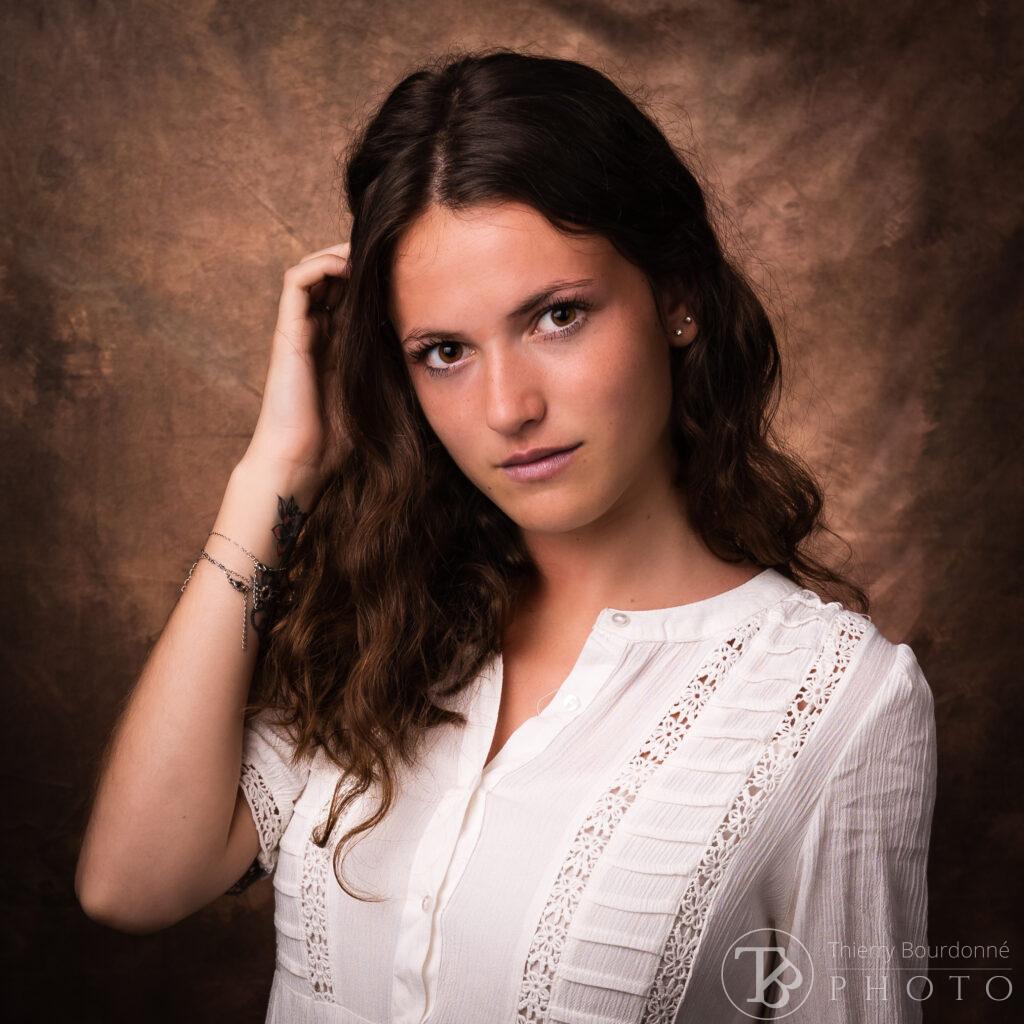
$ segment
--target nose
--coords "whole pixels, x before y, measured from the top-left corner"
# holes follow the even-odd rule
[[[536,367],[532,367],[516,346],[507,346],[496,345],[488,354],[486,362],[485,387],[486,422],[491,429],[501,434],[514,435],[530,422],[542,420],[545,410],[545,402]]]

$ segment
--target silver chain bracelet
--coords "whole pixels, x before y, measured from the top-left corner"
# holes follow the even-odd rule
[[[219,536],[233,544],[245,553],[253,562],[253,571],[248,579],[242,574],[226,566],[211,556],[205,547],[201,550],[200,555],[192,565],[179,592],[184,592],[200,559],[204,558],[221,570],[226,576],[230,585],[242,595],[242,636],[241,647],[243,651],[247,651],[247,629],[249,618],[249,596],[252,595],[252,618],[254,627],[259,632],[260,627],[256,621],[257,613],[273,608],[276,603],[279,591],[278,579],[284,568],[271,568],[260,561],[242,545],[218,531],[213,530],[209,534]]]

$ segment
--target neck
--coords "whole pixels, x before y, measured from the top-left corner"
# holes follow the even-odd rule
[[[609,607],[638,610],[676,606],[712,596],[748,580],[762,569],[752,562],[729,563],[713,554],[693,527],[686,512],[684,496],[673,490],[666,479],[664,487],[647,489],[643,497],[627,501],[582,529],[562,533],[524,534],[524,539],[540,573],[538,584],[523,599],[523,610],[563,619],[567,616],[592,620],[601,609]]]

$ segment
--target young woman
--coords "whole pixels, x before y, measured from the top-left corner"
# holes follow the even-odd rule
[[[352,241],[309,255],[286,273],[260,418],[210,536],[114,736],[80,858],[76,889],[89,915],[130,932],[162,928],[261,875],[273,874],[278,955],[267,1021],[422,1023],[735,1021],[772,1016],[805,1022],[918,1019],[926,917],[926,865],[935,781],[933,698],[911,647],[885,639],[869,620],[865,593],[807,551],[824,526],[820,488],[772,430],[781,373],[773,325],[753,290],[719,245],[699,183],[648,116],[603,74],[582,64],[502,50],[450,57],[404,78],[361,132],[345,165]]]

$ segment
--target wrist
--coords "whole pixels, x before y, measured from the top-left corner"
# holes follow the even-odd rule
[[[322,480],[307,467],[246,455],[235,466],[231,472],[230,482],[239,488],[255,494],[274,494],[273,511],[277,511],[276,495],[288,502],[292,498],[305,515],[310,512],[322,488]]]
[[[272,569],[281,567],[288,561],[297,535],[315,499],[315,488],[300,476],[283,472],[281,467],[271,468],[248,462],[238,464],[232,472],[219,513],[213,528],[243,547],[262,563]],[[246,556],[237,548],[233,558]],[[210,542],[219,540],[215,535]]]

